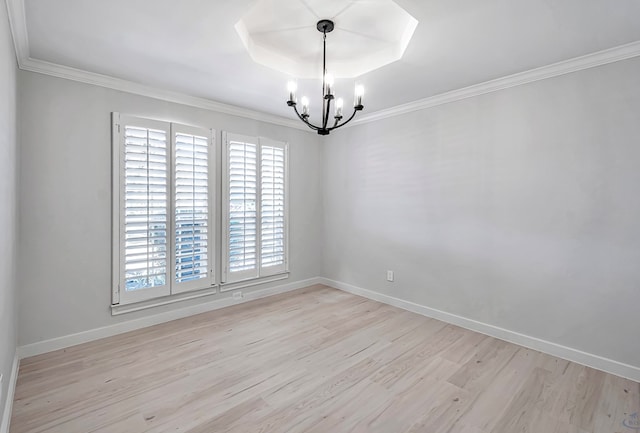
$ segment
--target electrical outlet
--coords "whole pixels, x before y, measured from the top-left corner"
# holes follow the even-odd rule
[[[394,271],[390,270],[388,270],[387,273],[387,281],[392,282],[394,281]]]
[[[243,293],[240,291],[237,291],[233,292],[233,299],[238,300],[244,299],[243,298]]]

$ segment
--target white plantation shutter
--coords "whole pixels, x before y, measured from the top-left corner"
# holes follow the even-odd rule
[[[225,240],[223,255],[224,263],[224,282],[233,282],[286,272],[286,144],[259,138],[226,133],[225,138],[224,172],[223,225]]]
[[[172,293],[176,293],[208,287],[213,283],[213,260],[212,247],[213,233],[212,214],[210,205],[212,190],[210,186],[212,178],[209,173],[211,165],[211,132],[204,130],[176,125],[172,125],[174,161],[174,230],[174,283]]]
[[[257,212],[258,192],[257,188],[258,170],[257,161],[258,143],[254,138],[228,134],[226,146],[226,167],[227,181],[225,211],[225,227],[227,236],[226,255],[226,273],[228,281],[234,281],[258,277],[257,254]]]
[[[169,294],[168,242],[169,214],[168,192],[169,188],[169,131],[165,123],[133,118],[123,118],[120,127],[122,150],[119,156],[121,178],[120,187],[120,266],[119,285],[121,302],[132,302]]]
[[[213,268],[214,264],[213,207],[213,131],[122,115],[113,113],[113,172],[114,180],[113,239],[113,304],[127,304],[194,290],[210,288],[214,282]]]
[[[124,305],[196,290],[201,291],[188,297],[215,293],[217,283],[230,283],[277,275],[276,280],[288,271],[288,144],[263,138],[223,133],[222,198],[216,202],[215,150],[213,130],[121,115],[113,112],[113,276],[112,305]],[[217,242],[215,233],[222,228],[223,239]],[[216,219],[216,205],[220,205],[221,222]],[[219,279],[213,272],[218,266],[223,271]],[[221,290],[231,290],[239,285],[223,285]],[[215,253],[221,247],[222,255]]]
[[[261,202],[260,206],[261,230],[261,246],[260,250],[261,276],[285,271],[285,188],[285,144],[261,138],[260,150],[261,154]]]

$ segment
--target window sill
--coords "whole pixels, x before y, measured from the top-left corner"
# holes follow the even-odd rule
[[[289,271],[284,272],[264,277],[254,278],[233,282],[225,283],[220,284],[220,292],[227,292],[257,285],[265,284],[271,282],[283,280],[289,278]]]
[[[232,291],[277,281],[283,280],[289,278],[289,272],[285,272],[269,276],[216,285],[209,288],[196,291],[162,297],[134,303],[111,305],[111,315],[116,316],[160,306],[167,305],[179,302]]]
[[[112,316],[124,314],[170,304],[187,300],[213,295],[217,293],[218,285],[206,289],[161,297],[144,301],[126,304],[111,305],[111,312]]]

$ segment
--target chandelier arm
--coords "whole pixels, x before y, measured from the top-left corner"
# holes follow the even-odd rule
[[[321,123],[321,127],[323,130],[326,126],[325,121],[325,113],[327,113],[327,100],[323,98],[321,118],[320,117]]]
[[[307,120],[306,120],[304,116],[303,116],[298,112],[297,107],[296,105],[292,105],[296,114],[300,120],[304,122],[307,126],[316,131],[320,129],[320,128],[312,124]]]
[[[355,116],[358,111],[361,111],[359,110],[355,110],[355,108],[351,116],[344,122],[329,129],[330,130],[338,129],[339,128],[345,125],[351,121]]]
[[[326,101],[326,112],[324,113],[323,128],[323,129],[327,129],[328,120],[331,107],[331,98],[328,98]]]

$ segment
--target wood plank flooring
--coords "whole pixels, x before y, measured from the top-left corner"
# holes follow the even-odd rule
[[[23,360],[20,366],[10,433],[37,432],[81,433],[97,432],[122,433],[152,432],[315,433],[634,433],[631,415],[640,411],[640,384],[473,332],[323,286],[313,287],[171,322]]]

